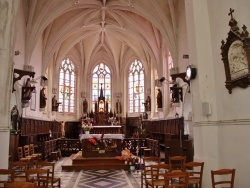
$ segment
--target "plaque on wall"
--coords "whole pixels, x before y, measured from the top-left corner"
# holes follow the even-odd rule
[[[240,30],[238,26],[237,25],[237,21],[233,18],[233,14],[234,10],[230,8],[230,11],[228,15],[232,17],[231,18],[229,22],[229,26],[231,27],[226,41],[222,40],[221,51],[222,59],[224,64],[226,80],[225,83],[227,84],[225,85],[231,95],[232,89],[236,87],[247,88],[250,83],[250,41],[249,34],[245,25],[243,25],[241,33]]]

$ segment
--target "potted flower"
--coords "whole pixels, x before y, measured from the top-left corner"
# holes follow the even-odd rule
[[[92,124],[86,124],[83,120],[82,122],[82,126],[81,127],[85,134],[89,134],[89,132],[92,128]]]
[[[87,116],[81,118],[81,127],[85,134],[89,134],[89,132],[93,127],[92,126],[94,122],[94,119],[89,117],[85,117]]]
[[[116,117],[109,117],[108,122],[112,123],[110,124],[113,125],[118,123],[118,121],[116,119]]]
[[[125,159],[125,165],[129,165],[130,166],[130,170],[133,171],[135,170],[135,166],[137,166],[139,161],[137,157],[133,155],[130,155],[129,157]]]

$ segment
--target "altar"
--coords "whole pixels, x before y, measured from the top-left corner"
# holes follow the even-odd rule
[[[103,137],[103,139],[121,139],[121,141],[124,137],[124,134],[104,134]],[[80,140],[85,139],[94,138],[94,137],[98,139],[100,139],[102,135],[103,134],[83,134],[80,136]]]
[[[108,134],[123,134],[124,130],[123,132],[123,126],[119,125],[112,125],[114,126],[110,125],[94,125],[90,131],[91,134],[103,134],[101,133]]]
[[[114,139],[114,137],[119,136],[114,134],[113,135],[108,135],[107,138],[97,139],[96,136],[94,140],[94,136],[90,135],[88,135],[92,137],[84,139],[81,140],[82,144],[82,157],[87,158],[91,157],[90,158],[96,157],[98,158],[113,157],[121,155],[122,147],[122,139]],[[102,136],[100,135],[99,135],[100,137]]]

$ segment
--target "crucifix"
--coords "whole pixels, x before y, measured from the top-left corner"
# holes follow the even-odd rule
[[[234,9],[230,8],[230,12],[227,14],[232,17],[230,18],[233,19],[233,15]]]

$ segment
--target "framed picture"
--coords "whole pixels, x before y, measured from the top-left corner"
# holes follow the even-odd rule
[[[36,110],[36,92],[32,92],[31,94],[31,98],[30,109],[34,111]]]
[[[242,29],[244,30],[240,31],[238,26],[237,25],[238,22],[233,18],[232,13],[235,11],[232,9],[230,9],[230,13],[227,15],[231,15],[231,20],[230,18],[229,26],[231,27],[228,33],[227,32],[227,37],[226,42],[222,39],[221,46],[221,50],[222,60],[224,64],[225,74],[226,77],[225,86],[228,90],[229,94],[232,94],[232,89],[236,87],[245,88],[247,88],[250,84],[250,39],[249,34],[245,25],[243,25]]]

